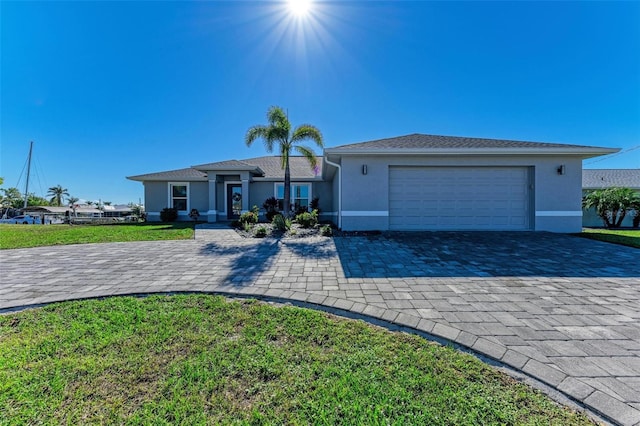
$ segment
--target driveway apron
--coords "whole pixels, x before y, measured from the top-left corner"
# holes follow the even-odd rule
[[[65,300],[116,295],[193,291],[288,299],[357,313],[415,329],[464,346],[521,371],[553,387],[618,424],[640,426],[640,250],[558,234],[521,232],[506,233],[470,232],[393,233],[374,236],[291,239],[244,239],[231,229],[204,227],[197,230],[195,240],[74,245],[0,251],[0,310],[4,310]]]

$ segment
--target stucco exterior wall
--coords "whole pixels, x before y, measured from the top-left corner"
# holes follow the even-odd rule
[[[576,157],[520,156],[398,156],[391,157],[374,156],[342,156],[342,172],[343,176],[342,191],[342,228],[346,230],[389,230],[389,166],[508,166],[529,167],[531,171],[531,181],[530,222],[532,230],[559,232],[580,232],[582,224],[581,195],[581,159]],[[557,171],[560,165],[565,165],[565,175],[559,175]],[[366,165],[366,174],[363,173],[363,165]]]
[[[148,181],[144,183],[144,191],[145,209],[148,214],[148,220],[152,221],[155,220],[159,220],[159,213],[163,208],[167,207],[167,182],[156,182]]]

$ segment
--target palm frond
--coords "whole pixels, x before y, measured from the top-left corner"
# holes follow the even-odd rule
[[[315,142],[320,148],[323,148],[323,137],[321,131],[316,127],[312,125],[308,124],[302,124],[295,129],[291,138],[292,142],[299,142],[305,140],[311,140]]]
[[[251,146],[254,141],[259,138],[266,138],[268,133],[268,127],[263,125],[254,125],[248,129],[245,135],[245,142],[247,146]]]
[[[314,152],[309,148],[304,146],[299,146],[297,145],[293,147],[295,150],[307,159],[312,169],[316,167],[317,163],[317,158]]]
[[[282,108],[277,106],[271,106],[267,113],[267,118],[270,126],[277,129],[281,129],[282,133],[286,134],[286,138],[288,139],[291,128],[290,122],[286,114]]]

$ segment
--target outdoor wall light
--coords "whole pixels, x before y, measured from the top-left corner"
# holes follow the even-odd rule
[[[367,165],[365,164],[363,165],[362,166],[362,174],[365,175],[367,174]]]
[[[566,170],[565,169],[565,165],[560,165],[557,169],[558,176],[559,175],[564,175]]]

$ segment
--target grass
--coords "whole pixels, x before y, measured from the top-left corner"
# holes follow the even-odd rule
[[[183,239],[194,238],[194,224],[189,222],[175,222],[173,223],[150,223],[128,224],[98,225],[22,225],[0,224],[0,249],[8,249],[58,245],[92,243],[143,241]]]
[[[586,238],[607,242],[623,245],[631,247],[640,248],[640,230],[616,230],[606,229],[584,228],[582,233],[576,235]]]
[[[318,424],[474,425],[479,424],[584,425],[593,423],[587,416],[557,405],[546,396],[485,365],[473,357],[408,334],[392,332],[358,321],[338,318],[314,310],[274,306],[254,301],[229,301],[219,296],[199,295],[129,297],[59,303],[42,308],[0,316],[0,424],[96,423],[137,424]]]

